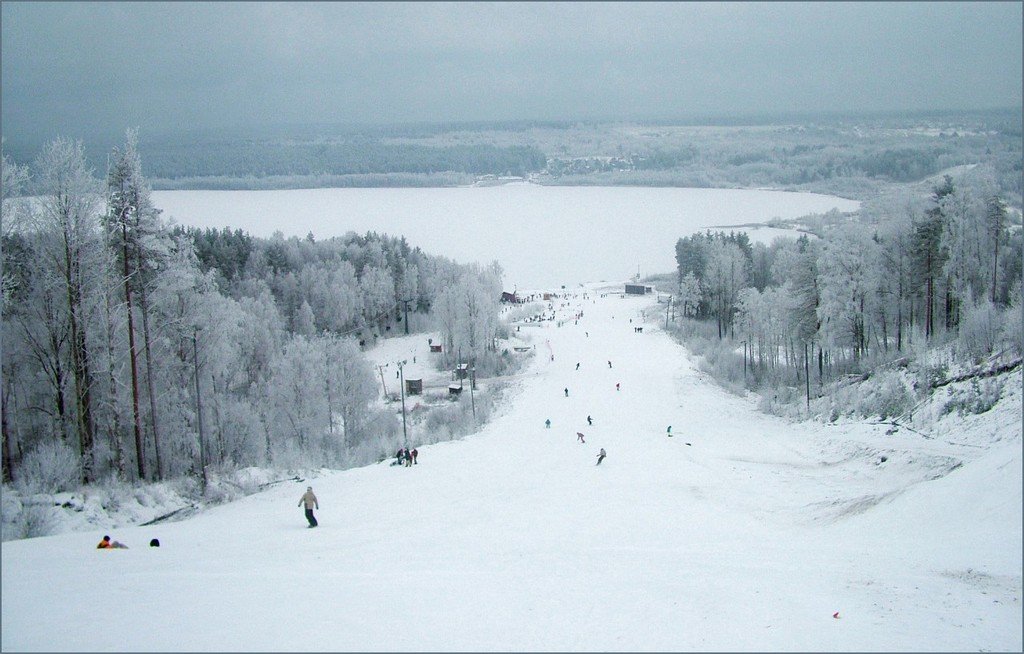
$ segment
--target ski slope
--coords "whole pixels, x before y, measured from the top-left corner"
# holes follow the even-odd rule
[[[402,469],[384,463],[279,486],[177,523],[117,530],[109,535],[132,546],[126,551],[96,551],[100,531],[7,542],[2,545],[3,651],[684,651],[1021,650],[1021,387],[1017,383],[988,415],[952,419],[929,437],[870,424],[793,424],[759,413],[751,399],[731,396],[701,376],[687,352],[659,329],[665,313],[650,297],[623,297],[593,286],[554,306],[559,321],[525,324],[517,335],[535,344],[537,353],[502,412],[475,436],[419,448],[419,465]],[[308,484],[320,499],[319,529],[308,529],[297,502]],[[608,457],[596,467],[597,451],[604,447]],[[159,537],[160,549],[144,546]]]

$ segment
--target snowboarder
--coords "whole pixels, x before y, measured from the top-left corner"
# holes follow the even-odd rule
[[[399,466],[403,464],[404,452],[404,448],[399,448],[395,456],[395,460],[391,465],[399,465]]]
[[[667,434],[670,438],[672,435],[671,431],[672,429],[671,425],[670,424],[667,429]]]
[[[545,427],[550,429],[551,423],[550,419],[546,419],[545,422]]]
[[[412,463],[417,465],[417,462],[418,450],[414,448],[411,452]]]
[[[587,418],[588,425],[592,426],[592,419],[590,415],[588,415]]]
[[[597,457],[597,461],[596,465],[599,465],[606,456],[606,452],[605,452],[604,448],[601,448],[599,453]]]
[[[318,526],[318,523],[314,515],[313,510],[314,508],[319,509],[317,497],[314,494],[311,486],[309,486],[306,491],[300,499],[298,506],[302,506],[305,505],[305,516],[309,524],[308,527],[313,528]]]
[[[611,370],[612,367],[612,364],[610,360],[608,362],[608,366]]]
[[[569,396],[569,392],[568,388],[565,388],[564,391],[565,397],[567,397]]]
[[[580,365],[580,364],[578,361],[576,364],[576,368],[575,368],[578,372]]]
[[[584,435],[583,433],[579,432],[577,432],[578,441],[585,444]]]
[[[122,543],[118,541],[111,541],[110,535],[105,535],[97,546],[97,549],[127,549],[127,546]]]
[[[616,391],[619,391],[620,389],[620,383],[616,383]]]

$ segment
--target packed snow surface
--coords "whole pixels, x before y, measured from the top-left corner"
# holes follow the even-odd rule
[[[640,268],[643,275],[668,272],[676,268],[674,245],[678,239],[715,226],[762,223],[773,218],[793,218],[836,209],[845,212],[858,210],[859,202],[826,195],[765,190],[622,187],[557,187],[522,183],[482,187],[434,188],[349,188],[259,191],[155,191],[152,202],[180,224],[204,228],[237,228],[267,239],[279,230],[284,236],[304,238],[310,233],[321,240],[354,232],[361,234],[370,231],[406,238],[410,244],[461,263],[498,261],[505,271],[506,286],[514,288],[574,287],[583,281],[628,278]],[[798,236],[794,231],[744,228],[754,237],[765,241],[779,235]]]
[[[111,536],[131,546],[128,550],[96,551],[101,530],[6,542],[2,546],[3,651],[601,651],[642,650],[892,651],[1021,650],[1021,397],[1017,381],[989,414],[949,421],[956,428],[917,433],[864,422],[792,424],[756,411],[753,399],[731,396],[700,375],[691,356],[661,330],[665,305],[592,286],[553,304],[559,320],[525,324],[517,334],[537,347],[502,413],[478,433],[458,441],[419,447],[419,463],[409,468],[380,464],[344,471],[327,471],[204,512],[181,522],[114,530]],[[319,528],[309,530],[297,503],[309,484],[320,499]],[[595,465],[599,447],[608,452],[601,466]]]

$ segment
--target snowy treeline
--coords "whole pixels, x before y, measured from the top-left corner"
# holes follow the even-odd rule
[[[823,230],[818,238],[778,239],[769,245],[751,242],[745,233],[703,233],[677,240],[678,288],[675,302],[683,314],[714,322],[719,339],[727,337],[744,352],[744,364],[755,383],[790,384],[803,381],[804,370],[816,371],[819,382],[862,371],[878,363],[894,359],[918,343],[930,347],[951,343],[958,359],[969,364],[999,352],[1021,356],[1021,305],[1022,233],[1008,221],[1008,208],[987,176],[977,175],[956,180],[947,175],[927,199],[905,198],[886,207],[867,208],[859,220]]]
[[[61,138],[47,144],[32,167],[16,165],[3,156],[3,479],[30,490],[54,492],[101,480],[161,480],[189,474],[205,482],[208,469],[253,466],[296,467],[344,467],[365,463],[390,453],[402,423],[379,403],[377,372],[361,352],[378,338],[416,328],[439,328],[445,347],[444,367],[459,353],[481,370],[498,371],[503,361],[496,351],[501,272],[496,263],[485,270],[423,253],[400,239],[371,234],[315,242],[312,237],[260,240],[238,231],[172,229],[153,205],[132,131],[123,146],[113,150],[105,180],[97,180],[85,162],[82,143]],[[40,194],[32,199],[19,195],[31,184]]]

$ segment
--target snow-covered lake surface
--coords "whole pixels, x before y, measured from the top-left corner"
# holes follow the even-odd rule
[[[499,261],[504,270],[507,288],[570,288],[589,281],[625,279],[640,271],[642,275],[674,271],[675,242],[707,227],[759,223],[775,218],[790,218],[837,209],[844,212],[858,210],[859,202],[826,195],[763,190],[615,187],[555,187],[516,183],[497,186],[445,188],[368,188],[259,191],[153,191],[154,203],[179,224],[202,227],[242,229],[261,238],[280,230],[286,237],[312,234],[319,239],[370,231],[408,238],[409,245],[465,263]],[[762,229],[750,232],[753,239],[768,240],[787,231]]]
[[[589,293],[554,305],[558,320],[524,325],[518,335],[536,345],[537,355],[514,381],[505,407],[479,433],[457,441],[419,446],[419,464],[403,469],[383,463],[287,483],[176,523],[74,533],[2,543],[2,651],[1022,651],[1021,384],[1010,382],[996,407],[981,416],[947,416],[932,426],[894,432],[868,421],[793,424],[757,411],[753,399],[732,396],[704,378],[687,352],[660,329],[664,309],[648,297],[606,296],[592,286]],[[374,359],[381,362],[419,352],[423,335],[395,339]],[[308,484],[320,498],[319,529],[308,529],[297,502]],[[131,549],[95,550],[104,531]],[[608,453],[602,465],[595,465],[600,447]],[[145,546],[155,536],[160,549]]]

